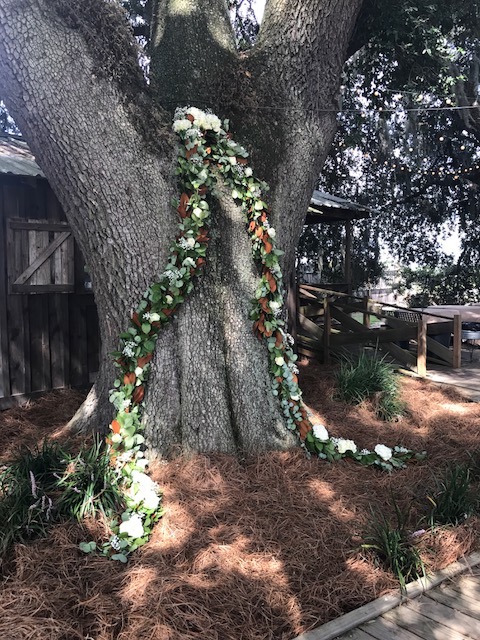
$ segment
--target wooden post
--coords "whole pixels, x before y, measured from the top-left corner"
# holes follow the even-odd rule
[[[345,221],[345,229],[346,233],[345,240],[345,247],[344,270],[344,277],[347,284],[347,293],[350,294],[352,293],[352,271],[351,267],[352,247],[352,224],[350,220]]]
[[[324,321],[323,344],[323,364],[330,364],[330,345],[331,323],[331,319],[330,300],[328,297],[324,297]]]
[[[453,369],[461,369],[461,349],[462,345],[461,341],[462,331],[462,323],[460,314],[455,314],[454,317],[453,340]]]
[[[426,367],[427,347],[427,321],[425,316],[421,315],[418,321],[417,351],[417,374],[422,377],[425,377],[427,369]]]
[[[363,306],[364,306],[366,310],[363,314],[363,323],[365,327],[369,329],[370,328],[370,324],[369,303],[369,297],[370,291],[368,291],[366,296],[364,296],[363,301]]]

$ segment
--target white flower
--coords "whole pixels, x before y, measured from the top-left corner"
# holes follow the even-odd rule
[[[314,437],[323,442],[326,442],[329,438],[329,434],[326,428],[323,424],[314,424],[313,427],[313,433]]]
[[[193,210],[193,214],[196,216],[200,216],[202,215],[202,211],[199,207],[195,207]]]
[[[137,377],[141,376],[143,372],[143,368],[139,367],[136,367],[135,372],[136,377]]]
[[[122,441],[122,437],[121,434],[117,433],[114,433],[111,437],[111,441],[114,443],[119,443]]]
[[[124,409],[130,407],[131,403],[131,399],[125,399],[122,404]]]
[[[147,474],[134,470],[131,475],[132,480],[133,484],[139,485],[143,490],[150,491],[156,491],[157,485]]]
[[[248,167],[246,167],[245,170],[245,176],[247,177],[251,177],[253,175],[253,171],[252,168]]]
[[[165,300],[168,305],[172,304],[173,300],[173,297],[167,294],[165,297]]]
[[[152,313],[148,312],[144,314],[143,318],[149,322],[158,322],[160,319],[160,317],[158,313]]]
[[[156,492],[150,491],[143,495],[143,505],[146,509],[151,510],[157,510],[160,503],[160,497]]]
[[[136,343],[132,341],[128,341],[130,342],[126,342],[122,351],[122,353],[126,356],[131,358],[135,355]]]
[[[141,516],[138,514],[132,514],[129,519],[124,521],[120,524],[119,531],[120,534],[125,533],[130,537],[135,539],[140,538],[144,535],[144,531]]]
[[[338,439],[337,444],[337,449],[340,454],[344,454],[348,451],[353,451],[351,452],[356,453],[357,449],[357,447],[354,441],[345,439]]]
[[[191,122],[187,119],[178,119],[180,120],[176,120],[173,124],[173,130],[176,132],[186,131],[191,128]]]
[[[280,308],[282,304],[277,301],[270,301],[269,305],[271,310],[274,312]]]
[[[236,165],[237,163],[237,158],[234,156],[230,156],[228,159],[229,163],[232,165]]]
[[[192,115],[195,121],[198,120],[202,120],[206,116],[205,112],[195,107],[189,107],[186,112],[188,115]]]
[[[268,230],[268,234],[271,238],[275,238],[276,234],[275,228],[271,227]]]
[[[279,356],[275,358],[275,363],[279,366],[281,366],[285,364],[284,358],[281,356]]]
[[[377,444],[374,449],[378,456],[384,460],[385,461],[389,461],[392,457],[392,450],[388,447],[384,445],[380,444]]]

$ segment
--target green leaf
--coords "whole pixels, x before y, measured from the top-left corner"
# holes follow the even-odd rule
[[[127,563],[127,559],[128,560],[126,555],[122,553],[116,553],[111,556],[111,559],[114,560],[120,561],[122,563]]]
[[[93,552],[96,548],[97,544],[93,541],[89,541],[91,542],[80,542],[79,545],[79,549],[83,552],[88,554],[89,553]]]
[[[151,329],[151,325],[148,323],[142,323],[142,329],[143,333],[148,334],[150,333]]]

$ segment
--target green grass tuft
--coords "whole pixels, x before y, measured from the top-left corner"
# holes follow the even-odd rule
[[[470,483],[472,474],[469,466],[465,464],[452,464],[447,467],[443,478],[436,477],[434,491],[427,497],[431,504],[430,520],[431,526],[438,524],[457,524],[461,522],[476,511],[478,506],[478,500],[474,495],[471,489]]]
[[[379,358],[376,354],[371,356],[363,351],[357,359],[349,357],[344,358],[336,375],[337,392],[339,399],[352,404],[358,404],[367,399],[374,401],[377,416],[383,420],[390,421],[403,414],[404,407],[399,397],[400,392],[397,376],[394,371],[392,365],[386,362],[384,358]]]

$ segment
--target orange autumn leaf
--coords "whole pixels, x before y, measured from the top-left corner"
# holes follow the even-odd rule
[[[138,359],[137,364],[138,367],[142,368],[152,359],[153,355],[154,354],[150,353]]]
[[[186,151],[186,158],[188,161],[191,157],[193,155],[197,152],[198,148],[198,145],[196,145],[191,149]]]
[[[279,332],[281,331],[277,331],[276,334],[276,338],[275,347],[277,348],[281,347],[280,346],[283,342],[283,338],[281,333]]]
[[[111,426],[112,432],[115,434],[119,434],[120,432],[121,426],[119,422],[116,419],[112,421]]]
[[[131,372],[124,374],[123,382],[125,384],[123,385],[134,384],[136,378],[135,373]]]
[[[212,150],[211,147],[206,147],[205,151],[208,156],[210,154]]]
[[[298,385],[298,376],[296,374],[292,373],[292,378],[296,385],[297,383]]]
[[[245,158],[237,157],[237,163],[241,165],[246,165],[248,162],[249,161]]]
[[[140,329],[141,327],[141,322],[140,322],[138,314],[135,311],[132,315],[132,319],[133,323],[137,325]]]
[[[132,396],[133,400],[136,404],[140,403],[143,400],[145,391],[143,385],[139,385],[141,386],[136,387],[134,391]]]
[[[258,226],[255,231],[255,235],[259,238],[261,238],[263,235],[263,231],[262,227]]]
[[[255,229],[256,224],[254,220],[251,220],[249,224],[249,232],[252,233]]]
[[[192,123],[194,122],[194,118],[191,114],[187,114],[186,116],[186,120],[187,119]]]
[[[264,246],[265,244],[265,250],[267,254],[270,254],[273,248],[272,244],[268,241],[265,241]]]

